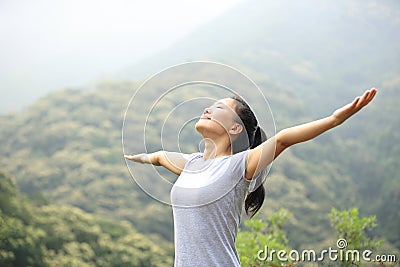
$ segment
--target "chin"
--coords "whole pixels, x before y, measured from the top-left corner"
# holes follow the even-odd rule
[[[195,125],[195,127],[196,131],[204,137],[211,135],[216,135],[214,134],[220,135],[226,133],[226,130],[220,125],[214,121],[205,119],[200,119]]]
[[[199,120],[195,125],[195,128],[197,132],[201,133],[207,128],[203,120]]]
[[[213,131],[212,128],[216,126],[211,124],[213,124],[211,120],[204,119],[200,119],[195,125],[195,127],[196,131],[202,135],[207,132]]]

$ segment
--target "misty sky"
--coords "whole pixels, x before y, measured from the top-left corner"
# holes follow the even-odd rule
[[[188,0],[145,0],[53,0],[1,0],[0,5],[0,91],[3,99],[0,113],[17,110],[33,101],[33,95],[41,96],[47,91],[70,86],[74,87],[105,78],[134,63],[170,46],[196,28],[216,17],[243,0]]]

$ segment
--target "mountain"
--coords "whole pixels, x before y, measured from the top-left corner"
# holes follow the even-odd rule
[[[351,96],[362,89],[373,86],[382,87],[383,81],[388,77],[395,77],[400,69],[400,55],[399,51],[400,35],[400,5],[398,1],[378,1],[374,0],[338,1],[329,0],[321,2],[317,0],[295,1],[291,0],[277,1],[250,0],[244,2],[234,9],[187,36],[170,48],[121,72],[120,77],[128,78],[149,76],[169,66],[192,60],[211,60],[246,69],[250,69],[267,76],[277,82],[294,88],[297,97],[304,99],[312,95],[323,95],[330,98],[329,107],[334,107],[340,98]],[[318,109],[311,109],[319,112],[327,104],[323,103]],[[321,103],[320,99],[311,98],[311,102]],[[308,94],[308,92],[314,92],[320,94]]]
[[[169,244],[160,240],[156,243],[151,241],[144,235],[139,233],[126,222],[114,222],[109,219],[101,218],[88,214],[77,208],[66,206],[56,206],[48,204],[43,198],[32,198],[28,199],[19,195],[16,191],[12,178],[0,170],[0,238],[0,260],[1,266],[118,266],[172,266],[171,248]]]
[[[399,106],[396,102],[399,97],[399,36],[398,3],[394,1],[285,1],[277,2],[269,1],[248,1],[183,40],[171,49],[122,73],[120,79],[100,82],[95,88],[84,90],[65,89],[47,95],[25,110],[18,113],[0,116],[0,167],[16,177],[18,189],[26,196],[40,195],[49,200],[52,205],[69,205],[98,216],[127,221],[138,231],[158,241],[158,237],[171,243],[173,235],[171,207],[156,201],[143,191],[141,187],[150,188],[154,193],[167,198],[168,191],[158,177],[172,182],[175,177],[158,168],[128,163],[136,181],[130,176],[122,156],[121,130],[125,113],[129,100],[142,83],[141,78],[152,75],[164,67],[187,60],[215,60],[235,67],[253,79],[267,97],[278,129],[305,122],[328,115],[336,108],[352,100],[355,95],[372,86],[381,88],[372,105],[339,128],[305,144],[289,149],[273,165],[271,173],[266,181],[267,197],[259,216],[266,217],[283,206],[294,214],[287,229],[292,248],[316,248],[328,244],[333,237],[326,214],[334,207],[343,209],[358,205],[361,215],[377,214],[379,228],[371,235],[382,237],[389,243],[399,248],[400,171],[397,163],[399,159]],[[166,134],[165,144],[160,143],[164,122],[168,122],[167,133],[183,130],[179,141],[184,151],[197,151],[199,139],[186,118],[200,114],[204,107],[198,102],[179,105],[203,92],[212,98],[227,92],[198,85],[181,87],[167,95],[162,95],[174,81],[183,77],[182,73],[176,73],[171,77],[165,77],[153,83],[153,89],[144,91],[141,100],[129,109],[124,138],[126,152],[139,152],[138,144],[143,145],[143,118],[150,114],[146,137],[146,149],[156,150],[176,145],[177,134]],[[249,102],[255,110],[266,110],[258,94],[243,89]],[[206,69],[198,69],[192,73],[219,78],[223,73],[211,73]],[[240,80],[229,80],[231,84],[241,87]],[[148,114],[148,107],[155,103],[154,112]],[[268,115],[256,113],[262,119]]]
[[[172,241],[172,212],[170,206],[158,202],[141,189],[151,188],[151,194],[168,198],[169,192],[160,178],[172,181],[176,178],[159,168],[155,169],[147,165],[129,164],[135,179],[133,183],[122,157],[121,136],[122,119],[128,100],[136,84],[127,82],[106,82],[98,85],[95,91],[65,90],[50,94],[21,114],[0,117],[0,142],[2,146],[0,162],[2,167],[16,177],[19,190],[28,196],[42,195],[54,204],[74,206],[86,212],[129,222],[139,231],[151,235],[157,234],[168,241]],[[266,182],[267,198],[259,216],[266,217],[281,207],[289,209],[294,215],[289,233],[293,247],[321,242],[330,238],[329,219],[319,215],[328,213],[331,207],[344,208],[357,205],[363,214],[377,214],[380,227],[375,235],[384,236],[395,245],[398,239],[397,235],[398,223],[397,203],[399,184],[396,179],[399,171],[395,162],[399,157],[397,145],[390,145],[398,139],[395,122],[398,118],[387,117],[382,121],[384,115],[398,110],[395,101],[399,94],[395,89],[400,83],[394,83],[390,95],[382,94],[372,106],[335,131],[330,132],[313,141],[289,149],[274,164]],[[291,98],[291,91],[271,82],[263,81],[263,85],[276,89],[276,93],[270,96],[270,105],[285,114],[285,124],[311,120],[305,113],[304,105]],[[160,109],[149,118],[149,130],[145,139],[151,152],[162,148],[159,137],[163,130],[158,127],[167,118],[177,99],[173,97],[161,103]],[[130,112],[132,125],[125,134],[124,140],[131,141],[124,147],[127,152],[136,152],[130,146],[142,142],[143,125],[138,123],[146,113]],[[179,130],[186,115],[199,108],[189,105],[174,117],[168,129]],[[197,136],[192,129],[180,142],[186,152],[195,152]],[[168,135],[163,144],[168,147],[176,145],[176,135]],[[181,97],[194,95],[190,90],[179,93]],[[146,93],[147,97],[155,99],[159,96]]]

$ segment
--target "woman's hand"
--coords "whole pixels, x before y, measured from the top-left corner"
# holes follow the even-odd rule
[[[124,155],[125,158],[132,161],[140,163],[151,163],[151,162],[148,155],[144,153],[140,154],[134,155]]]
[[[338,125],[342,123],[360,110],[365,106],[370,103],[370,102],[375,96],[377,92],[377,88],[372,88],[372,89],[365,91],[363,95],[361,96],[356,97],[352,103],[346,105],[341,108],[337,109],[332,115],[335,121],[335,124]]]

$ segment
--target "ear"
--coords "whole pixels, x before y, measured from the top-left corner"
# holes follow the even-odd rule
[[[243,131],[243,127],[242,125],[238,123],[234,123],[230,130],[229,131],[230,134],[234,134],[235,135],[239,134]]]

